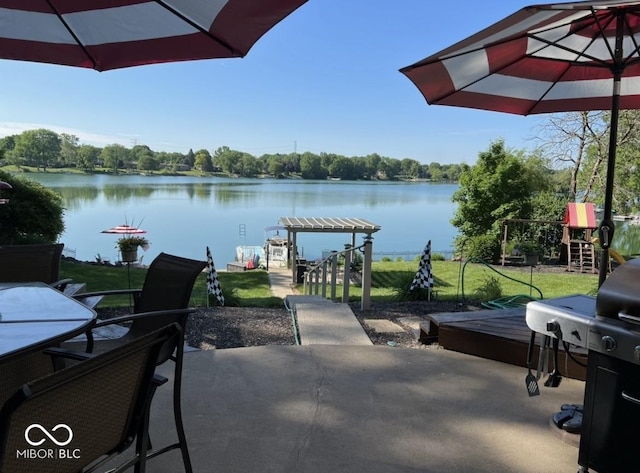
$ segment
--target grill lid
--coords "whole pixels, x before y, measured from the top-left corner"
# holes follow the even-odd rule
[[[619,319],[619,313],[640,317],[640,259],[633,259],[621,265],[612,272],[600,287],[596,300],[596,315],[604,317]]]

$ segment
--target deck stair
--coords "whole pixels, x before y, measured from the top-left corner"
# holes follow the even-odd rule
[[[442,348],[519,366],[526,367],[527,352],[531,331],[526,322],[526,306],[498,309],[426,314],[427,321],[421,324],[420,341],[427,344],[436,343]],[[563,349],[559,354],[559,363],[565,376],[576,379],[584,380],[586,376],[585,368],[566,356]],[[571,351],[586,366],[586,351],[575,347]],[[538,336],[534,350],[534,361],[539,359],[541,336]],[[546,369],[547,374],[551,369],[551,356],[548,355],[549,364]]]
[[[348,304],[334,302],[317,295],[287,295],[285,303],[294,316],[297,327],[297,331],[301,345],[372,345],[371,341]]]

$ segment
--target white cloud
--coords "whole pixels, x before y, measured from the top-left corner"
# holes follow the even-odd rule
[[[116,135],[108,135],[95,133],[88,131],[48,124],[12,122],[0,122],[0,137],[11,135],[18,135],[25,131],[42,128],[50,130],[60,134],[64,133],[77,136],[81,144],[88,144],[100,147],[115,143],[130,147],[141,140],[137,136],[123,133]]]
[[[79,139],[80,144],[89,144],[101,148],[113,144],[119,144],[124,146],[130,148],[136,145],[146,145],[155,151],[174,151],[185,152],[184,146],[174,142],[163,141],[155,142],[149,142],[139,134],[121,133],[115,135],[101,134],[79,129],[49,124],[35,123],[9,122],[4,122],[0,121],[0,138],[10,135],[18,135],[25,131],[44,128],[60,134],[64,133],[77,136]]]

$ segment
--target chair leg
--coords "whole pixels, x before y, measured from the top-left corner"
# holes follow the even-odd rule
[[[143,418],[136,439],[136,451],[137,461],[134,466],[134,473],[145,473],[146,469],[147,452],[151,444],[148,433],[149,429],[150,411],[151,403],[157,387],[153,382],[145,405]]]
[[[174,389],[173,404],[175,422],[179,445],[186,473],[192,473],[192,467],[188,450],[188,447],[184,430],[181,412],[181,384],[177,379],[174,384]]]
[[[145,445],[137,444],[144,447],[147,453],[146,458],[150,459],[163,454],[174,449],[180,449],[185,470],[185,473],[191,473],[193,472],[186,439],[181,412],[181,381],[180,376],[182,364],[181,353],[173,359],[176,365],[173,388],[173,401],[174,419],[178,441],[152,452],[148,452],[152,449],[151,444],[150,435],[147,427],[145,438]],[[152,390],[145,412],[147,426],[148,426],[153,395],[158,385],[154,384]]]

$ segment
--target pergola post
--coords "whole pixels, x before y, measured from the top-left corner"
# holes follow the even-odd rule
[[[372,247],[373,239],[370,234],[368,234],[364,239],[364,259],[362,273],[362,286],[361,309],[366,310],[370,308],[371,302],[372,265]]]
[[[294,231],[290,232],[291,238],[291,249],[292,249],[290,253],[291,257],[291,263],[290,261],[292,273],[292,284],[297,284],[297,261],[298,257],[297,250],[297,233]]]
[[[338,252],[333,249],[331,259],[331,301],[336,301],[336,293],[338,262]]]
[[[350,274],[352,257],[352,251],[350,250],[354,247],[350,244],[345,244],[344,259],[343,280],[342,303],[348,303],[349,299]]]

